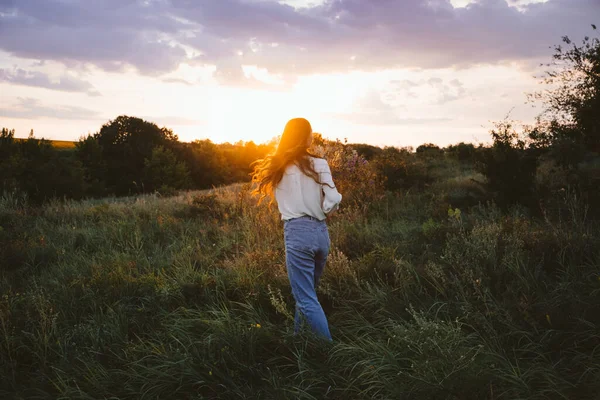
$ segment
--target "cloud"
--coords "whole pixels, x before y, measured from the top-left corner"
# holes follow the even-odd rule
[[[394,80],[390,82],[390,86],[391,98],[412,98],[416,99],[420,98],[433,99],[431,102],[434,104],[441,105],[464,97],[468,94],[463,82],[458,79],[454,79],[447,81],[438,77],[434,77],[427,79],[422,79],[418,81],[404,80]]]
[[[81,107],[71,106],[43,106],[37,99],[29,98],[24,98],[18,97],[15,105],[11,107],[0,107],[0,116],[9,118],[26,119],[51,118],[54,119],[79,120],[100,120],[98,112]]]
[[[15,68],[11,70],[0,68],[0,82],[4,82],[12,84],[44,88],[61,91],[70,92],[79,92],[86,93],[91,96],[99,96],[100,94],[90,83],[79,79],[70,75],[64,74],[57,80],[50,79],[50,76],[42,72],[34,71],[29,71],[19,68]]]
[[[414,98],[418,98],[419,96],[413,90],[422,84],[409,80],[393,80],[389,82],[391,87],[397,94],[401,94],[407,97]]]
[[[298,8],[272,0],[69,0],[1,0],[0,5],[0,49],[20,58],[59,61],[74,67],[94,65],[105,70],[118,71],[134,66],[141,74],[158,75],[173,71],[183,62],[216,66],[216,78],[244,86],[249,78],[240,76],[239,67],[253,65],[290,80],[304,74],[400,68],[465,68],[479,64],[550,58],[549,46],[559,43],[562,35],[580,37],[591,31],[589,24],[600,21],[600,2],[596,0],[550,0],[538,3],[510,2],[503,0],[479,0],[464,7],[454,8],[449,0],[327,0],[315,6]]]
[[[0,5],[0,49],[18,57],[34,59],[59,61],[71,66],[84,66],[89,64],[111,71],[120,71],[131,65],[149,76],[173,71],[186,56],[186,51],[166,36],[177,34],[186,25],[177,22],[168,16],[167,10],[168,2],[152,0],[143,1],[127,0],[75,0],[66,2],[57,0],[26,0],[10,1],[4,0]]]
[[[192,86],[194,85],[190,82],[184,79],[176,78],[166,78],[162,80],[165,83],[170,83],[181,84],[187,86]]]
[[[257,78],[256,73],[261,71],[256,71],[256,68],[252,66],[240,65],[234,60],[228,58],[227,60],[219,61],[213,76],[216,81],[223,86],[227,86],[257,90],[266,90],[272,92],[289,90],[291,87],[291,82],[275,83],[271,83]]]
[[[374,90],[369,92],[358,100],[353,107],[353,111],[346,113],[330,113],[326,115],[332,118],[339,119],[361,125],[397,126],[404,125],[415,125],[435,123],[450,121],[450,119],[446,118],[426,117],[428,118],[402,117],[398,114],[398,110],[404,110],[405,106],[394,106],[383,101],[380,92]]]
[[[319,6],[290,13],[290,7],[273,2],[259,2],[260,6],[238,0],[228,0],[215,19],[216,7],[221,7],[221,2],[214,2],[210,13],[203,13],[203,6],[187,7],[190,3],[175,0],[185,11],[180,15],[201,25],[203,29],[199,35],[193,34],[188,44],[202,47],[207,34],[223,38],[220,49],[230,54],[240,49],[243,53],[241,63],[257,65],[266,68],[271,72],[292,75],[308,73],[342,72],[353,69],[372,70],[401,67],[432,68],[464,68],[477,64],[517,61],[550,56],[548,46],[557,43],[564,34],[580,36],[590,31],[589,24],[581,23],[596,14],[600,20],[600,3],[595,0],[550,0],[545,3],[522,5],[520,9],[510,6],[505,0],[481,0],[463,8],[454,8],[448,0],[406,0],[402,1],[382,0],[330,0]],[[236,17],[236,11],[243,12],[251,21]]]
[[[465,96],[467,92],[463,85],[463,83],[457,79],[453,79],[447,83],[441,78],[433,78],[428,80],[428,84],[437,91],[437,96],[436,103],[441,105],[461,98]]]

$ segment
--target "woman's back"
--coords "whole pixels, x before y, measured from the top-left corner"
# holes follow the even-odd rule
[[[326,214],[332,211],[340,202],[342,198],[341,194],[337,190],[333,182],[329,165],[325,159],[310,157],[312,164],[321,184],[317,183],[313,178],[304,174],[296,164],[290,164],[286,169],[282,179],[277,186],[275,190],[275,197],[283,220],[287,220],[300,217],[306,215],[322,220],[326,219]]]

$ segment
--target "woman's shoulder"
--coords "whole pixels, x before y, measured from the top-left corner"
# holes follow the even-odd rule
[[[327,164],[327,160],[325,158],[310,154],[309,159],[311,159],[315,165],[322,164]]]
[[[317,170],[322,170],[330,168],[326,159],[311,155],[310,158],[312,160],[314,168]]]

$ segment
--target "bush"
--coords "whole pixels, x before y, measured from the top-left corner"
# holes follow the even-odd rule
[[[383,177],[385,190],[396,191],[409,189],[415,187],[422,187],[431,182],[432,179],[428,171],[428,166],[425,160],[418,158],[405,149],[400,149],[393,147],[385,147],[381,154],[377,156],[374,162],[379,176]]]
[[[462,142],[456,145],[452,145],[448,146],[445,150],[447,154],[451,157],[461,162],[467,163],[468,162],[473,162],[475,159],[476,149],[474,145],[470,143]]]
[[[149,159],[145,159],[143,172],[145,189],[147,191],[158,191],[164,194],[168,192],[189,187],[189,173],[184,162],[178,161],[173,152],[161,146],[154,148]]]
[[[53,147],[50,141],[31,137],[25,140],[14,140],[14,132],[3,129],[0,135],[0,163],[0,178],[2,178],[2,186],[0,190],[11,191],[16,190],[26,193],[32,202],[39,204],[48,199],[56,197],[82,198],[84,190],[84,171],[81,164],[70,151],[60,151]]]
[[[535,175],[538,162],[537,154],[533,149],[528,147],[521,134],[516,131],[511,122],[502,122],[497,124],[495,129],[491,131],[494,143],[490,148],[486,148],[481,152],[477,166],[481,173],[486,177],[489,190],[495,194],[495,199],[498,204],[504,207],[519,203],[535,208],[535,200],[533,194]]]
[[[424,144],[417,147],[416,152],[417,155],[421,157],[432,158],[444,157],[443,156],[443,150],[439,148],[440,147],[434,144],[428,143],[429,144]]]
[[[133,117],[125,116],[120,116],[115,119],[103,125],[99,132],[93,135],[101,150],[102,160],[106,168],[105,178],[108,189],[116,195],[127,195],[131,193],[141,193],[145,191],[143,184],[144,176],[145,160],[152,159],[152,154],[155,147],[160,146],[170,150],[174,149],[178,142],[178,137],[170,130],[166,128],[160,128],[154,123]],[[97,167],[93,163],[90,167]]]
[[[338,142],[333,142],[327,141],[324,145],[315,147],[313,151],[317,155],[325,158],[328,162],[331,169],[334,181],[338,190],[343,196],[343,201],[344,207],[353,206],[364,208],[368,206],[373,202],[381,197],[383,193],[383,187],[381,179],[373,163],[368,161],[355,150],[349,146]]]

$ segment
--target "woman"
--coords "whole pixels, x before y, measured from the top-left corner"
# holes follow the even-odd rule
[[[334,184],[329,166],[326,160],[312,155],[308,152],[313,136],[311,124],[305,119],[297,118],[289,121],[286,125],[279,144],[275,153],[255,163],[253,181],[258,185],[254,192],[263,198],[267,196],[275,197],[284,225],[284,238],[288,276],[296,304],[295,332],[298,332],[303,318],[307,321],[314,333],[330,341],[332,340],[326,317],[316,295],[316,288],[323,271],[329,251],[330,241],[325,216],[336,209],[342,198]]]

